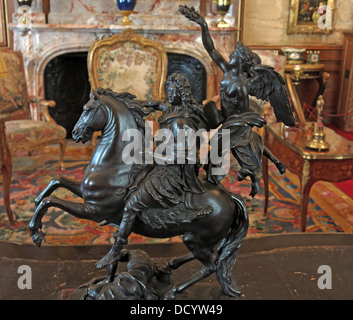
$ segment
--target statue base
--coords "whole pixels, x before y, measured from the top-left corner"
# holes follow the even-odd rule
[[[185,279],[185,274],[193,274],[194,272],[186,263],[183,267],[183,272],[181,273],[176,270],[171,271],[167,264],[165,267],[161,267],[155,260],[150,258],[145,251],[139,250],[123,250],[122,258],[119,262],[119,270],[112,281],[108,281],[106,276],[102,276],[101,272],[97,270],[98,277],[92,279],[88,282],[75,289],[66,289],[61,291],[59,298],[63,300],[172,300],[176,297],[171,293],[175,283],[178,283]],[[207,282],[196,283],[183,293],[178,294],[178,299],[187,300],[205,299],[220,300],[236,300],[240,298],[234,298],[224,295],[215,276],[214,275],[209,277]]]

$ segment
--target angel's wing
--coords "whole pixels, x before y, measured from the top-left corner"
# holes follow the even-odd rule
[[[269,100],[271,104],[274,109],[274,112],[278,120],[283,122],[287,126],[295,126],[295,121],[291,107],[289,101],[288,95],[285,88],[285,81],[281,75],[277,72],[272,67],[264,65],[257,65],[252,68],[252,72],[253,76],[249,80],[249,94],[261,100]]]

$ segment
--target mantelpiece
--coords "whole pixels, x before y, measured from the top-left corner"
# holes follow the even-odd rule
[[[14,34],[14,49],[22,52],[24,59],[27,79],[29,86],[29,94],[44,97],[44,71],[46,66],[49,62],[53,58],[66,53],[81,52],[88,52],[90,46],[93,42],[122,32],[126,26],[117,25],[63,24],[40,24],[32,24],[28,30],[21,28],[15,24],[10,24],[10,28]],[[168,53],[175,53],[184,54],[195,58],[201,62],[205,68],[207,73],[207,98],[210,98],[217,94],[220,77],[220,72],[211,60],[203,47],[199,27],[181,26],[139,26],[131,25],[130,28],[147,38],[163,43],[165,48]],[[237,33],[236,28],[220,29],[212,26],[210,30],[215,43],[216,48],[226,57],[235,49]]]

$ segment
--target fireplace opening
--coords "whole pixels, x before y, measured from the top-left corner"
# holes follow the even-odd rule
[[[206,99],[207,95],[207,73],[203,65],[200,61],[193,57],[184,54],[168,53],[168,67],[167,76],[173,73],[179,73],[183,74],[190,83],[192,92],[194,97],[198,103],[202,103],[202,101]]]
[[[45,98],[48,100],[54,100],[56,104],[55,108],[51,108],[50,113],[57,123],[63,126],[67,131],[67,138],[72,138],[71,132],[82,112],[82,108],[89,99],[91,87],[89,81],[87,65],[87,52],[80,52],[78,53],[70,53],[61,55],[54,58],[49,62],[44,71],[44,86]],[[168,66],[167,75],[177,72],[183,74],[191,84],[192,92],[197,102],[200,103],[207,98],[207,73],[205,68],[201,62],[195,58],[184,54],[168,53]]]
[[[71,133],[73,128],[81,114],[83,105],[88,101],[91,87],[89,82],[87,64],[87,53],[71,53],[58,56],[52,59],[45,68],[44,75],[44,84],[45,98],[48,100],[54,100],[56,104],[55,108],[50,108],[50,114],[58,124],[63,126],[67,131],[67,138],[71,137]]]

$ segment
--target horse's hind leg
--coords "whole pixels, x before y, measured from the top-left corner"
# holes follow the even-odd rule
[[[176,294],[180,294],[192,285],[206,278],[216,271],[216,265],[212,256],[212,248],[203,247],[202,245],[196,245],[192,240],[192,235],[184,235],[183,241],[192,253],[195,258],[200,261],[203,265],[202,269],[197,273],[192,276],[184,282],[182,283],[175,284],[171,290],[166,294],[165,299],[174,299]]]
[[[35,207],[37,207],[41,201],[45,198],[49,196],[57,189],[61,187],[65,188],[82,198],[81,186],[81,182],[78,182],[67,178],[62,176],[57,176],[51,180],[47,186],[36,199],[35,202]]]
[[[194,255],[191,253],[188,254],[180,257],[178,257],[168,262],[168,264],[164,267],[158,269],[158,273],[157,278],[162,281],[167,281],[169,278],[171,274],[172,270],[175,270],[184,264],[195,259]]]

